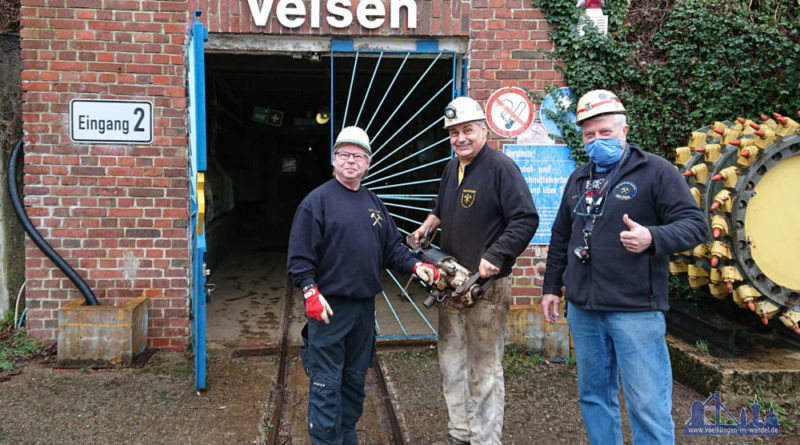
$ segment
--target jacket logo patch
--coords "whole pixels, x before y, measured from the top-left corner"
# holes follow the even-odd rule
[[[380,210],[373,209],[369,209],[370,215],[370,217],[373,221],[372,226],[375,226],[382,227],[382,224],[383,218]]]
[[[463,189],[461,193],[460,201],[462,208],[468,208],[472,206],[476,198],[476,191],[468,189]]]
[[[634,198],[638,191],[637,186],[633,183],[629,181],[625,181],[616,185],[613,191],[614,197],[620,200],[629,200]]]

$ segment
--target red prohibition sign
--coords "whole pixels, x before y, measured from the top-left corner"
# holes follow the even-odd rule
[[[497,134],[504,137],[511,137],[519,135],[529,128],[533,121],[534,117],[534,107],[532,102],[525,91],[517,87],[505,87],[495,91],[490,97],[487,104],[487,122],[490,128]]]

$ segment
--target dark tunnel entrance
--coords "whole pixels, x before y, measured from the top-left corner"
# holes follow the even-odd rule
[[[296,207],[309,191],[331,178],[330,152],[331,138],[346,124],[364,127],[372,139],[373,153],[379,148],[383,154],[373,157],[373,166],[383,157],[372,184],[380,189],[375,193],[434,193],[438,188],[437,179],[451,151],[440,121],[442,111],[452,96],[453,57],[408,57],[408,51],[397,54],[362,54],[359,59],[352,54],[336,55],[332,74],[329,54],[307,53],[260,55],[207,53],[206,58],[207,145],[208,170],[206,174],[208,263],[216,289],[209,302],[208,339],[245,344],[261,344],[273,342],[281,317],[281,305],[287,293],[285,266],[289,230]],[[425,212],[406,207],[430,207],[429,202],[417,201],[389,208],[401,230],[411,230]],[[385,189],[393,184],[419,181],[423,175],[430,178],[403,190]],[[331,95],[331,75],[335,90]]]

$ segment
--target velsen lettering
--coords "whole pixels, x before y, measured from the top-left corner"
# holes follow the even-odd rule
[[[117,131],[127,135],[129,131],[129,122],[126,120],[115,120],[93,119],[88,115],[78,115],[78,129],[83,130],[97,130],[100,134],[104,134],[107,131]]]
[[[306,21],[308,14],[306,3],[302,0],[247,0],[251,15],[256,26],[266,26],[275,2],[275,15],[279,23],[286,28],[296,28],[302,26]],[[352,0],[309,0],[310,4],[310,28],[320,28],[321,10],[321,2],[325,1],[326,19],[327,24],[334,28],[345,28],[351,25],[353,20]],[[386,16],[386,4],[381,0],[360,0],[357,5],[355,13],[358,23],[363,27],[369,29],[376,29],[384,24]],[[401,9],[405,7],[408,29],[415,29],[417,24],[417,3],[413,0],[389,0],[389,19],[391,28],[400,28]]]

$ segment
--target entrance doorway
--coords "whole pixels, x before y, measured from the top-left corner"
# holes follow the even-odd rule
[[[285,270],[288,236],[295,209],[306,194],[332,177],[331,158],[332,139],[344,125],[360,125],[371,136],[374,155],[370,171],[363,183],[381,196],[404,235],[417,227],[432,206],[442,168],[451,155],[446,133],[441,127],[441,112],[454,93],[455,53],[345,50],[323,53],[313,52],[252,54],[206,53],[207,153],[207,263],[212,273],[208,280],[216,286],[208,305],[207,340],[240,346],[277,346],[287,298],[300,299],[297,290],[292,298]],[[377,296],[378,335],[386,337],[435,337],[435,310],[423,308],[424,291],[407,276],[385,275],[385,295]]]

